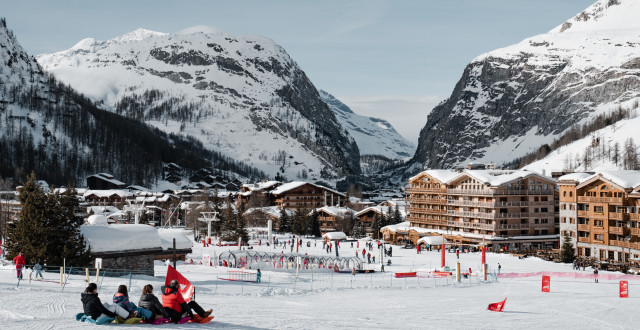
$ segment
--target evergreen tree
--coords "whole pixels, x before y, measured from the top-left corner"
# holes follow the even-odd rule
[[[376,213],[376,215],[372,224],[372,238],[377,239],[381,238],[380,237],[379,232],[380,234],[381,224],[381,215]]]
[[[291,232],[291,227],[290,220],[289,216],[284,208],[282,209],[281,210],[280,217],[278,225],[278,231],[281,233],[287,233]]]
[[[310,222],[311,232],[310,234],[315,237],[320,237],[321,235],[319,216],[318,211],[314,210],[311,215]]]
[[[246,207],[244,202],[241,202],[236,217],[235,239],[241,238],[243,243],[244,244],[248,244],[249,238],[248,231],[247,233],[246,226],[246,221],[244,217],[244,213]]]
[[[354,232],[353,234],[354,238],[358,239],[363,237],[365,234],[364,228],[362,222],[358,221],[354,227]]]
[[[393,216],[393,219],[391,224],[397,224],[402,222],[403,221],[398,205],[396,204]]]
[[[85,266],[91,261],[91,254],[85,243],[84,238],[80,233],[79,228],[84,222],[82,218],[76,215],[79,211],[79,204],[75,190],[69,187],[64,194],[50,192],[48,195],[37,185],[35,176],[32,172],[21,190],[18,198],[22,206],[20,214],[20,220],[8,227],[7,243],[8,256],[13,257],[20,252],[24,253],[26,258],[32,262],[38,261],[54,265],[61,265],[64,258],[69,266]]]
[[[306,232],[306,225],[307,219],[306,215],[303,210],[304,209],[298,208],[295,213],[293,219],[292,232],[297,235],[304,235]]]
[[[561,248],[561,252],[560,255],[562,262],[566,263],[570,263],[574,261],[576,259],[574,247],[570,237],[568,231],[564,233],[564,241]]]

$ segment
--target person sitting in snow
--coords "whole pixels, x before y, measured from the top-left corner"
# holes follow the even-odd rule
[[[97,284],[93,283],[89,283],[89,285],[81,295],[81,299],[83,306],[84,314],[91,317],[94,321],[103,316],[115,318],[117,316],[124,318],[128,317],[129,313],[123,308],[117,305],[110,305],[107,303],[102,304],[98,296]]]
[[[153,293],[153,286],[150,284],[146,284],[143,288],[142,294],[139,300],[138,306],[146,309],[150,311],[154,314],[156,319],[159,318],[164,318],[169,319],[170,317],[169,313],[165,309],[158,299]]]
[[[122,307],[133,317],[140,317],[143,319],[154,319],[154,314],[149,310],[141,307],[137,307],[134,303],[129,301],[127,286],[121,284],[118,288],[117,293],[113,297],[113,303],[118,305]]]
[[[179,282],[175,279],[170,282],[169,286],[162,286],[162,298],[163,306],[170,316],[170,320],[175,323],[179,322],[182,318],[187,317],[193,319],[193,310],[202,318],[207,318],[212,312],[212,308],[206,311],[198,304],[193,300],[188,303],[186,302],[179,291]]]

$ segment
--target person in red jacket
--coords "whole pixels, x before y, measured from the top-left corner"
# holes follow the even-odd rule
[[[25,260],[24,256],[22,252],[21,252],[12,260],[16,263],[17,278],[22,279],[22,269],[25,265]]]
[[[186,302],[179,291],[179,284],[177,280],[172,280],[168,286],[162,286],[161,290],[162,292],[162,303],[170,317],[171,322],[177,322],[186,317],[193,319],[193,314],[192,310],[196,312],[200,317],[205,318],[209,316],[212,312],[212,308],[206,311],[198,304],[193,300],[188,303]]]

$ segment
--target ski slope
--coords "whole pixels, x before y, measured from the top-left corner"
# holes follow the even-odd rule
[[[205,247],[194,246],[194,264],[178,263],[178,270],[196,286],[196,300],[205,308],[213,308],[215,317],[211,324],[166,324],[158,327],[170,329],[222,328],[227,329],[302,329],[363,328],[394,329],[409,328],[480,329],[533,328],[631,328],[636,320],[637,305],[640,299],[640,281],[630,281],[630,299],[618,298],[618,282],[601,280],[597,285],[594,281],[551,277],[551,293],[541,293],[541,278],[501,279],[497,282],[483,283],[476,278],[466,279],[457,285],[450,279],[416,278],[394,279],[391,273],[439,266],[440,256],[438,252],[423,252],[418,256],[415,251],[393,246],[392,266],[386,267],[387,273],[357,274],[354,278],[349,274],[314,273],[313,281],[308,272],[295,279],[295,274],[263,270],[262,284],[225,281],[218,279],[227,276],[225,267],[205,267],[198,263],[202,253],[217,254],[226,251],[231,247]],[[96,326],[75,321],[72,316],[81,311],[80,293],[85,287],[84,276],[70,276],[64,290],[56,283],[23,281],[18,288],[13,266],[2,266],[0,270],[0,322],[2,329],[86,329]],[[551,263],[535,258],[518,259],[509,255],[488,253],[487,258],[491,270],[501,263],[502,272],[552,271],[573,272],[571,265]],[[151,282],[156,294],[164,279],[165,264],[156,262],[156,277],[133,276],[130,292],[131,301],[137,302],[143,285]],[[129,285],[129,277],[105,278],[99,291],[102,301],[109,301],[119,284]],[[480,253],[461,253],[460,258],[463,269],[478,269]],[[508,297],[504,314],[486,311],[488,303],[500,301]],[[315,246],[301,248],[301,252],[316,255],[326,254],[320,242]],[[355,255],[355,249],[343,243],[340,256]],[[447,265],[454,266],[455,253],[447,253]],[[45,278],[56,281],[60,274],[45,273]],[[273,247],[255,246],[256,250],[273,251]],[[142,328],[154,327],[150,325],[136,325]],[[109,327],[128,327],[124,325],[109,325]]]

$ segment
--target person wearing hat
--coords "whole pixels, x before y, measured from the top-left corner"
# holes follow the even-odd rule
[[[170,317],[171,322],[177,322],[186,317],[193,319],[193,311],[202,318],[207,318],[212,312],[212,308],[206,311],[198,304],[192,300],[187,303],[179,292],[179,282],[175,279],[170,282],[169,286],[162,286],[161,290],[162,292],[162,303]]]

